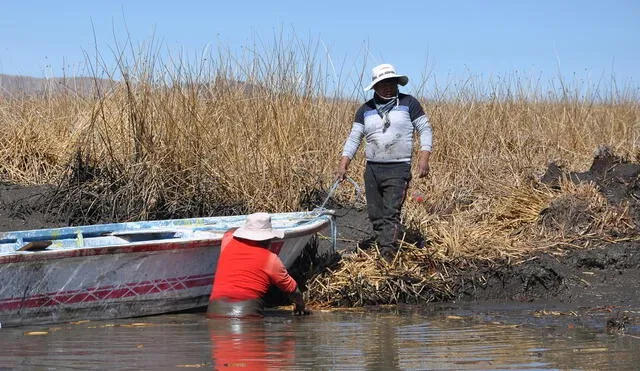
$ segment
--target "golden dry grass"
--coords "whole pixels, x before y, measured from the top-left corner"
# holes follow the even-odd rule
[[[242,65],[231,58],[197,69],[170,68],[145,59],[119,60],[119,72],[123,76],[114,87],[91,99],[62,94],[39,98],[9,98],[0,100],[0,180],[27,184],[50,183],[62,178],[85,182],[96,197],[91,206],[99,213],[124,207],[125,213],[113,211],[114,219],[136,219],[166,215],[185,216],[210,212],[215,204],[239,205],[239,211],[263,210],[273,212],[299,210],[303,196],[322,184],[328,188],[357,105],[357,100],[327,98],[322,78],[324,67],[306,54],[291,57],[288,52],[276,50],[274,54],[260,55]],[[426,194],[426,202],[407,201],[404,212],[405,224],[417,228],[428,237],[430,259],[440,261],[462,258],[496,259],[516,257],[570,238],[561,226],[541,223],[541,212],[562,197],[576,197],[588,203],[592,216],[582,236],[607,236],[609,229],[631,227],[625,210],[606,205],[593,189],[564,184],[560,191],[545,189],[537,181],[550,161],[557,161],[573,171],[587,169],[598,146],[607,143],[617,155],[633,159],[640,157],[640,102],[633,95],[607,99],[571,97],[564,94],[542,98],[530,93],[527,99],[515,94],[495,98],[490,94],[449,91],[447,98],[421,99],[434,127],[435,142],[430,179],[413,181],[412,188]],[[363,156],[360,152],[352,164],[350,175],[362,184]],[[339,188],[339,197],[349,197],[348,192]]]

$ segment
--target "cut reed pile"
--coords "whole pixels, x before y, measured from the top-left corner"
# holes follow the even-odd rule
[[[403,244],[399,253],[391,263],[382,258],[378,249],[368,250],[357,249],[353,254],[343,256],[341,263],[335,268],[327,268],[324,273],[315,277],[308,286],[310,302],[316,307],[345,307],[384,304],[415,303],[450,300],[454,295],[450,287],[453,279],[453,270],[458,268],[433,259],[431,252],[427,249],[418,248],[410,244]]]
[[[166,63],[147,52],[116,50],[118,72],[105,72],[116,85],[89,98],[63,94],[32,98],[9,98],[0,100],[0,181],[25,184],[58,183],[60,187],[51,204],[51,210],[66,214],[72,224],[252,212],[256,211],[283,212],[309,207],[310,196],[319,188],[328,187],[355,112],[363,96],[332,98],[327,91],[327,67],[308,47],[284,43],[274,50],[255,50],[249,59],[223,55],[189,68],[187,61]],[[468,82],[463,89],[435,87],[422,101],[434,127],[435,143],[429,180],[414,179],[410,191],[417,190],[426,195],[426,202],[407,201],[404,211],[404,224],[427,237],[427,249],[419,251],[407,245],[395,265],[389,266],[365,257],[377,254],[360,251],[352,261],[353,267],[342,266],[331,273],[336,282],[321,277],[317,285],[328,287],[326,292],[316,291],[325,303],[333,297],[350,297],[334,302],[355,304],[409,301],[414,297],[431,300],[449,295],[444,267],[460,260],[516,260],[535,250],[570,245],[582,246],[590,238],[610,238],[615,230],[635,227],[624,210],[604,203],[593,186],[564,184],[560,189],[548,189],[538,181],[551,160],[571,169],[584,169],[592,162],[594,149],[607,143],[616,154],[630,160],[640,160],[640,101],[634,93],[616,92],[607,98],[562,89],[556,93],[522,92],[507,86],[469,88]],[[578,230],[549,213],[560,205],[578,205],[585,217]],[[352,163],[350,175],[362,184],[363,152]],[[348,286],[377,290],[371,297],[340,293]],[[338,200],[348,200],[350,193],[339,188]],[[106,67],[91,65],[93,71],[113,71]],[[397,277],[395,284],[382,277]],[[431,86],[425,80],[414,86]]]

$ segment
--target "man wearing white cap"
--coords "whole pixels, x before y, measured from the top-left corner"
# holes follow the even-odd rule
[[[261,316],[264,308],[262,299],[271,285],[275,285],[290,296],[295,305],[294,314],[309,314],[305,307],[301,292],[296,282],[288,273],[286,268],[277,255],[268,249],[273,239],[281,239],[285,236],[283,231],[272,228],[270,215],[266,213],[256,213],[247,216],[244,226],[234,230],[227,231],[223,237],[207,313],[207,317],[240,317]]]
[[[432,127],[419,102],[410,95],[399,93],[398,86],[408,84],[408,76],[397,74],[391,64],[382,64],[372,68],[372,81],[364,90],[374,90],[373,98],[366,102],[357,110],[350,134],[345,143],[336,173],[336,179],[345,179],[348,168],[360,145],[363,138],[366,138],[366,167],[364,175],[368,214],[382,254],[385,259],[392,260],[397,250],[397,240],[400,229],[401,210],[405,199],[408,186],[411,179],[411,165],[413,150],[413,136],[416,131],[420,141],[420,149],[417,170],[419,178],[425,177],[429,172],[429,158],[432,148]]]

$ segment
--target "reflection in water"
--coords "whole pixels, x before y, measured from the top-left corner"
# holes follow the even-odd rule
[[[578,316],[551,311],[537,312],[529,308],[503,309],[473,307],[469,309],[451,306],[437,310],[413,310],[385,312],[359,311],[317,312],[307,317],[292,317],[289,312],[275,312],[262,319],[206,319],[204,312],[157,316],[125,320],[0,329],[0,369],[187,369],[225,369],[232,368],[248,370],[271,369],[454,369],[490,370],[499,369],[635,369],[640,362],[640,326],[635,313],[625,335],[609,335],[605,330],[606,317],[583,314]]]
[[[293,366],[295,359],[295,334],[285,328],[280,328],[275,331],[270,331],[273,326],[269,326],[270,323],[262,319],[252,318],[250,319],[209,319],[208,324],[212,353],[211,357],[216,369],[231,368],[243,368],[249,370],[278,369]]]
[[[365,351],[366,365],[369,368],[376,368],[388,370],[398,369],[399,353],[396,330],[396,326],[394,323],[396,319],[391,316],[387,316],[387,318],[383,317],[379,318],[377,326],[373,327],[370,332],[369,345]]]

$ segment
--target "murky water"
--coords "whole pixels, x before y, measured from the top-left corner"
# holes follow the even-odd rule
[[[640,328],[633,324],[628,325],[625,334],[611,335],[605,331],[606,319],[612,316],[612,312],[580,312],[569,310],[527,307],[427,306],[420,308],[395,309],[368,311],[317,311],[307,317],[291,317],[288,312],[275,311],[266,318],[257,320],[207,320],[203,313],[190,313],[101,322],[83,322],[46,326],[0,329],[0,369],[187,369],[196,368],[213,369],[238,368],[250,370],[261,369],[456,369],[619,369],[640,369]]]

